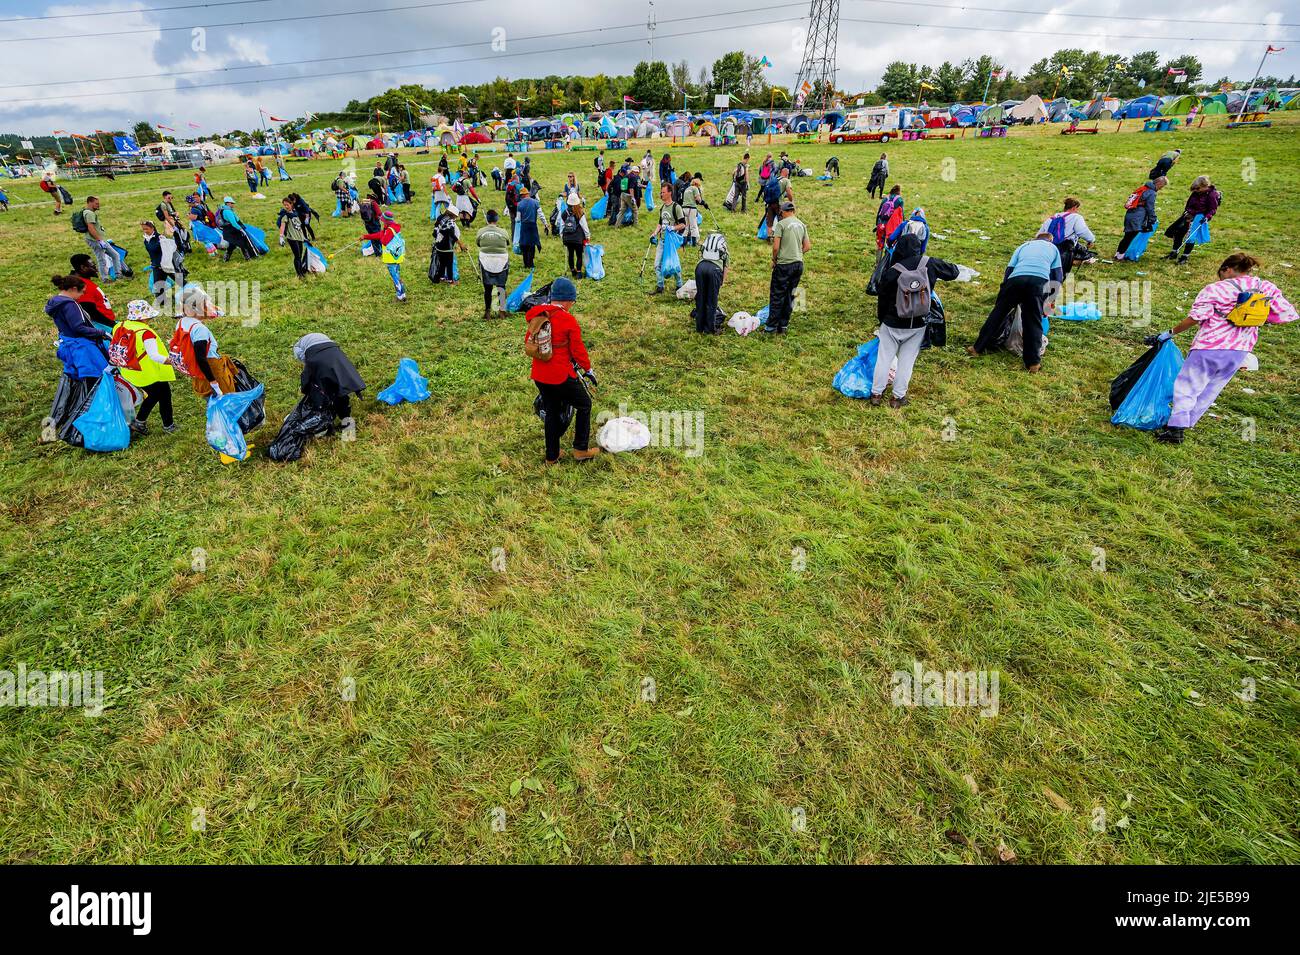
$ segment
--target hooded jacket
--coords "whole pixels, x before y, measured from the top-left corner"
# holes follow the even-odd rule
[[[310,405],[318,409],[329,409],[337,399],[363,391],[366,385],[352,363],[335,342],[318,333],[305,336],[294,346],[295,355],[301,359],[304,365],[300,380],[301,391]]]
[[[81,306],[74,300],[63,295],[54,295],[46,302],[45,311],[52,320],[60,335],[69,338],[82,338],[97,342],[106,340],[109,336],[93,324],[87,317]]]
[[[901,236],[894,248],[888,265],[878,283],[878,319],[881,324],[900,329],[910,329],[922,327],[926,322],[925,318],[904,319],[897,315],[897,294],[900,271],[893,266],[900,264],[905,271],[915,270],[924,254],[924,244],[919,236],[914,234],[906,234]],[[942,259],[932,257],[927,260],[926,269],[932,291],[937,280],[955,280],[960,273],[957,266]]]

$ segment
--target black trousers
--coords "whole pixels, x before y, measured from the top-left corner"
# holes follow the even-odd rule
[[[748,181],[736,182],[736,197],[733,203],[733,210],[737,204],[741,213],[745,212],[747,208],[747,203]]]
[[[308,271],[306,246],[306,242],[297,240],[287,239],[287,242],[293,254],[295,272],[300,277],[307,275]]]
[[[1028,367],[1038,364],[1041,359],[1043,298],[1046,292],[1047,280],[1032,276],[1021,276],[1004,279],[993,308],[980,331],[974,346],[977,352],[984,353],[1002,342],[1012,312],[1019,306],[1022,325],[1024,366]]]
[[[779,217],[779,202],[767,202],[765,216],[769,238],[775,220]]]
[[[537,246],[529,244],[527,245],[521,245],[521,254],[525,268],[532,269],[537,248]]]
[[[696,295],[693,313],[696,319],[695,330],[700,333],[714,333],[719,327],[717,314],[719,298],[724,276],[722,268],[714,262],[701,260],[695,268]]]
[[[1075,244],[1073,239],[1068,239],[1064,241],[1056,244],[1061,259],[1063,275],[1068,275],[1071,271],[1073,262],[1074,246]]]
[[[545,444],[547,460],[556,461],[560,452],[560,441],[568,424],[561,425],[562,417],[569,406],[574,408],[574,450],[587,450],[589,446],[590,428],[591,399],[581,382],[574,376],[558,385],[535,382],[542,399],[545,415]]]
[[[580,244],[571,244],[566,242],[565,247],[567,251],[568,268],[573,276],[580,276],[584,268],[584,245]]]
[[[172,397],[169,381],[160,381],[143,387],[145,396],[137,412],[136,418],[143,423],[156,405],[159,409],[164,427],[170,427],[173,422]]]
[[[772,328],[785,330],[788,326],[792,310],[793,295],[801,279],[803,268],[803,262],[778,263],[773,267],[769,292],[769,311],[766,324]]]
[[[453,280],[454,249],[442,250],[434,248],[435,269],[433,279],[434,283],[444,281],[449,282]]]
[[[1136,231],[1126,231],[1117,247],[1116,254],[1123,255],[1127,250],[1132,241],[1139,233]]]
[[[256,257],[257,253],[247,235],[243,231],[230,226],[223,226],[222,234],[228,246],[224,257],[224,261],[229,261],[234,251],[238,249],[246,260]]]

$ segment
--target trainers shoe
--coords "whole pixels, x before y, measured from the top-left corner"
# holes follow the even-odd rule
[[[1157,430],[1154,435],[1156,441],[1163,443],[1174,444],[1181,444],[1184,440],[1184,428],[1166,426]]]
[[[162,430],[166,433],[170,434],[174,434],[178,431],[178,427],[174,422],[169,425],[164,425]]]
[[[899,409],[908,404],[910,400],[905,396],[900,398],[896,396],[891,398],[890,403],[890,407],[893,409]]]
[[[882,405],[884,400],[883,394],[872,394],[869,399],[869,404],[874,407],[878,407]]]
[[[132,420],[129,425],[129,429],[133,435],[143,435],[147,433],[148,428],[146,423],[138,420]]]

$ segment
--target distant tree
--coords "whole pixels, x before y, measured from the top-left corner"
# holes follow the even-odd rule
[[[904,102],[914,99],[918,93],[920,80],[917,64],[909,64],[902,61],[895,61],[888,64],[876,89],[877,94],[889,102]]]
[[[138,145],[143,146],[160,142],[163,138],[159,132],[148,122],[142,121],[136,123],[131,134],[135,139]]]
[[[673,88],[669,72],[665,63],[661,61],[643,62],[637,64],[633,74],[629,94],[645,109],[659,110],[669,108],[673,100]]]
[[[964,70],[945,60],[935,73],[932,81],[937,88],[934,92],[935,97],[939,102],[950,103],[960,100],[966,77]]]

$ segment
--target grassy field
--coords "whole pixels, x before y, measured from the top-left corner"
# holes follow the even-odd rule
[[[195,279],[260,281],[262,323],[215,323],[223,352],[243,358],[268,387],[268,418],[251,461],[226,467],[205,444],[200,401],[178,387],[178,435],[152,432],[119,455],[37,443],[59,371],[44,305],[51,275],[85,246],[29,182],[9,188],[13,209],[0,216],[0,668],[104,670],[108,710],[97,718],[58,708],[0,708],[0,860],[70,862],[1242,862],[1300,862],[1297,536],[1300,327],[1265,330],[1258,372],[1240,374],[1181,448],[1108,424],[1107,382],[1142,350],[1141,336],[1175,324],[1226,253],[1245,248],[1294,300],[1300,215],[1293,178],[1300,126],[1253,131],[1074,137],[1017,129],[1008,140],[900,143],[887,150],[909,206],[924,205],[936,234],[930,252],[981,271],[976,283],[943,286],[950,345],[922,355],[905,410],[874,409],[832,391],[832,375],[876,329],[868,281],[871,146],[789,147],[815,170],[834,151],[845,174],[831,186],[803,179],[795,190],[814,243],[805,275],[807,303],[785,338],[692,335],[688,303],[649,296],[637,273],[649,228],[598,230],[609,278],[581,284],[577,311],[603,387],[596,408],[703,413],[703,454],[663,447],[545,470],[519,321],[483,322],[479,285],[429,286],[427,192],[395,212],[407,228],[409,304],[398,306],[383,268],[357,254],[358,221],[328,218],[333,162],[292,163],[293,186],[325,213],[318,246],[336,255],[326,276],[296,282],[287,250],[248,264],[191,258]],[[972,361],[964,352],[991,305],[1006,258],[1069,193],[1079,196],[1107,259],[1119,237],[1123,200],[1171,145],[1186,149],[1159,215],[1170,222],[1195,174],[1211,174],[1225,194],[1212,243],[1183,268],[1152,254],[1137,264],[1086,266],[1084,279],[1150,282],[1151,328],[1128,316],[1054,326],[1041,375],[1030,376],[1006,353]],[[296,338],[325,331],[349,352],[369,385],[354,441],[317,440],[299,464],[274,465],[263,450],[297,396]],[[685,148],[676,166],[701,169],[734,257],[722,307],[753,312],[766,301],[766,246],[752,238],[758,215],[727,215],[718,204],[739,149]],[[891,673],[923,668],[999,672],[1000,711],[891,705]],[[95,183],[111,235],[142,258],[136,221],[188,176],[159,174]],[[404,355],[418,359],[435,397],[393,409],[373,401]],[[210,175],[249,220],[270,230],[280,183],[254,204],[233,166]],[[591,181],[591,152],[533,157],[549,204],[565,170]],[[563,270],[563,247],[544,239],[539,282]],[[139,279],[106,289],[118,310],[145,290]],[[427,183],[429,156],[409,156],[414,180]]]

